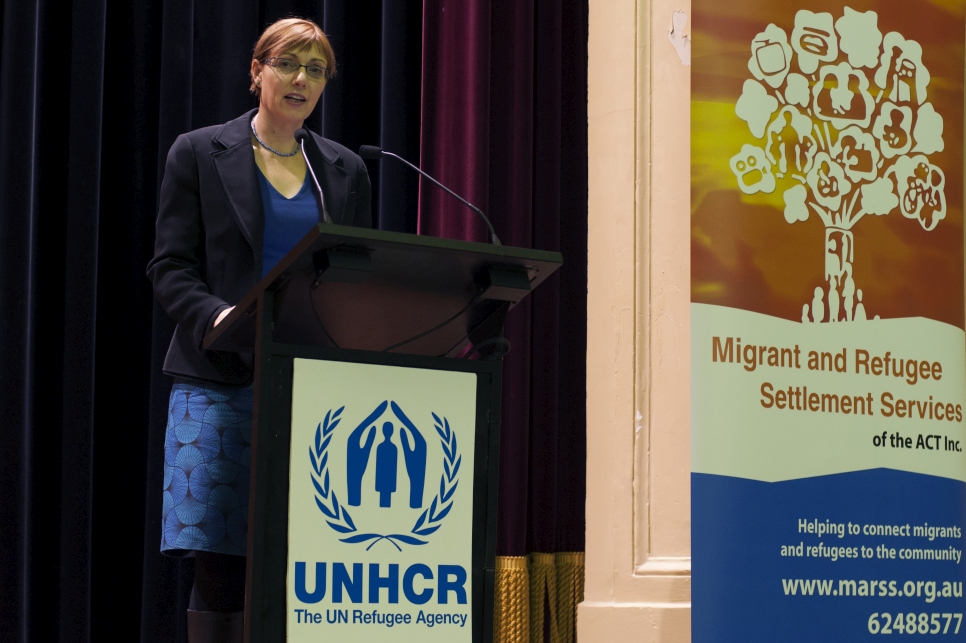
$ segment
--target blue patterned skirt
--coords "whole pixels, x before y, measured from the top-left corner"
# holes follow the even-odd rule
[[[194,550],[239,555],[246,555],[253,398],[252,386],[242,388],[175,380],[170,396],[165,441],[163,512],[161,551],[169,555],[182,556]]]

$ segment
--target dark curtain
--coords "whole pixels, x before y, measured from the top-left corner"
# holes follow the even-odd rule
[[[530,552],[582,551],[584,546],[586,285],[587,199],[586,80],[587,0],[424,0],[422,136],[421,161],[423,168],[488,212],[504,244],[563,252],[564,266],[527,300],[509,312],[505,332],[513,347],[504,364],[498,554],[521,555]],[[420,191],[419,229],[421,234],[486,241],[486,228],[477,216],[424,181]]]
[[[290,14],[313,18],[332,34],[340,69],[309,126],[353,148],[371,142],[435,169],[471,165],[481,193],[458,181],[448,181],[489,209],[506,243],[562,250],[568,263],[562,272],[527,304],[512,312],[508,332],[515,345],[507,363],[500,553],[583,549],[583,345],[586,221],[585,63],[586,9],[560,1],[487,3],[472,28],[487,44],[476,57],[422,63],[424,52],[460,46],[442,28],[438,3],[418,0],[65,0],[0,0],[0,374],[6,425],[0,433],[0,540],[0,639],[6,641],[181,640],[192,564],[159,555],[163,435],[169,382],[159,370],[173,325],[156,306],[143,270],[152,252],[157,189],[167,149],[180,132],[228,120],[254,105],[247,79],[252,44],[267,23]],[[370,164],[376,220],[383,229],[416,231],[418,183],[402,167]],[[433,121],[421,128],[421,118],[456,110],[458,95],[439,103],[446,84],[482,69],[486,80],[473,100],[484,127],[465,140],[453,140],[453,149],[421,153],[421,141],[445,141],[452,134]],[[429,224],[444,212],[424,208],[424,230],[445,233]],[[448,78],[437,93],[423,71]],[[484,7],[475,2],[452,2],[451,15],[461,6]],[[449,236],[468,238],[475,222]]]
[[[169,381],[159,372],[173,324],[156,307],[143,270],[152,253],[157,188],[168,146],[183,131],[226,121],[256,104],[247,89],[252,46],[266,24],[290,14],[313,18],[333,37],[340,75],[326,87],[322,106],[308,125],[352,148],[371,142],[418,159],[422,2],[327,0],[149,0],[140,2],[1,0],[0,9],[0,279],[3,313],[0,317],[1,394],[7,422],[0,434],[0,487],[5,495],[0,514],[0,641],[180,640],[192,570],[190,561],[176,561],[159,555],[162,446]],[[416,231],[416,182],[399,169],[371,167],[376,221],[384,229]]]

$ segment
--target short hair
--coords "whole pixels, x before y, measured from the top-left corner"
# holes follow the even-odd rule
[[[254,46],[253,59],[261,63],[268,58],[292,50],[299,51],[310,48],[314,45],[318,47],[325,59],[326,65],[330,78],[335,76],[336,70],[336,61],[334,51],[326,35],[318,25],[310,20],[295,17],[278,20],[265,29]],[[261,88],[255,84],[254,74],[252,74],[250,90],[255,93],[256,97],[260,97]]]

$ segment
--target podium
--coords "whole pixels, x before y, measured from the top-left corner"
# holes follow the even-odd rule
[[[255,403],[252,432],[245,629],[247,641],[435,641],[480,643],[492,640],[502,356],[508,349],[501,332],[506,314],[563,263],[559,253],[324,224],[311,230],[203,340],[204,349],[239,354],[254,370]]]

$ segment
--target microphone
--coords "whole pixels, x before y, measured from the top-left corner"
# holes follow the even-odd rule
[[[322,221],[325,223],[333,223],[326,210],[325,205],[324,196],[316,176],[307,155],[305,147],[305,141],[310,139],[310,135],[306,129],[302,128],[295,131],[294,137],[299,146],[314,184],[318,192],[320,200]]]
[[[393,153],[385,151],[379,147],[371,145],[362,145],[359,150],[359,154],[363,159],[372,160],[387,156],[396,159],[426,178],[452,196],[464,204],[480,216],[486,224],[489,230],[492,244],[502,246],[491,223],[484,212],[445,186],[415,165],[403,158]]]

